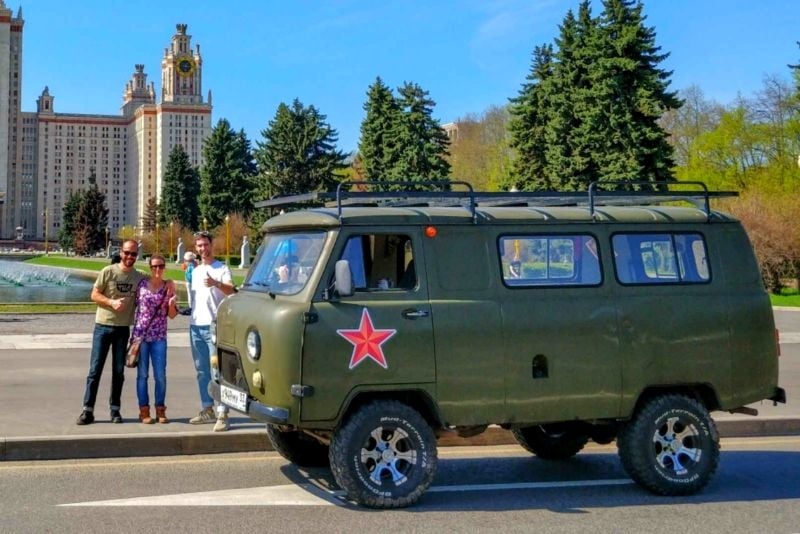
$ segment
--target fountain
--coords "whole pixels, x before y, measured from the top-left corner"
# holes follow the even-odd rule
[[[70,271],[64,269],[26,264],[19,261],[0,260],[0,302],[10,303],[19,302],[88,302],[92,283],[70,275]]]

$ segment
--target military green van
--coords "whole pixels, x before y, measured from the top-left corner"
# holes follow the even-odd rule
[[[719,463],[719,437],[709,411],[756,412],[748,404],[765,399],[785,403],[785,393],[778,385],[778,346],[771,307],[747,236],[738,220],[709,208],[710,192],[608,192],[593,185],[587,193],[476,193],[471,190],[434,193],[388,191],[301,195],[286,201],[331,200],[331,205],[288,212],[269,219],[264,225],[265,241],[239,292],[221,303],[216,326],[215,396],[225,404],[267,424],[267,432],[277,452],[300,466],[329,465],[337,482],[352,500],[369,507],[390,508],[413,504],[432,482],[437,468],[437,437],[450,432],[470,437],[495,424],[510,430],[522,446],[543,460],[564,460],[578,453],[590,439],[605,444],[617,440],[622,466],[637,483],[658,494],[683,495],[697,492],[709,482]],[[698,206],[674,206],[680,198]]]

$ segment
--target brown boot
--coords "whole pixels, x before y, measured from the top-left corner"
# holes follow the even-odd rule
[[[146,424],[150,424],[154,423],[154,419],[150,416],[150,406],[141,406],[140,409],[139,419],[141,423]]]
[[[165,414],[166,408],[165,406],[156,406],[156,413],[157,419],[159,423],[164,424],[169,423],[169,421]]]

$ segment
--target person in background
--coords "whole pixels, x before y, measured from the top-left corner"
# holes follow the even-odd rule
[[[182,268],[184,271],[184,276],[187,290],[188,306],[191,309],[193,305],[193,296],[191,288],[191,284],[193,271],[197,264],[195,253],[188,251],[184,255]]]
[[[166,395],[167,337],[167,318],[172,319],[178,314],[174,284],[171,280],[164,280],[166,264],[165,258],[160,255],[152,255],[149,260],[151,275],[149,279],[142,279],[138,285],[136,295],[136,308],[134,320],[133,336],[142,338],[137,371],[137,395],[140,409],[139,420],[146,425],[155,422],[151,416],[148,389],[149,368],[152,361],[154,382],[155,414],[159,423],[167,423],[165,399]]]
[[[211,233],[198,231],[195,235],[195,246],[200,263],[193,269],[190,291],[193,295],[190,329],[190,341],[192,354],[195,366],[202,408],[198,415],[189,420],[191,424],[211,423],[214,419],[213,399],[207,390],[211,377],[210,358],[215,352],[215,346],[211,339],[210,327],[216,318],[218,306],[225,297],[235,292],[231,271],[226,264],[214,258]],[[228,408],[220,404],[217,409],[215,426],[213,430],[217,432],[229,430]]]
[[[133,268],[138,254],[137,241],[129,240],[123,243],[121,253],[122,259],[120,263],[109,265],[102,269],[95,282],[91,294],[91,299],[97,306],[89,367],[83,401],[83,410],[77,421],[77,425],[87,425],[94,422],[94,410],[100,378],[110,349],[112,353],[112,379],[110,399],[110,419],[112,423],[123,423],[122,417],[120,413],[122,388],[124,380],[124,364],[131,324],[133,320],[135,301],[135,292],[139,282],[147,276]]]
[[[118,264],[120,263],[122,259],[120,254],[115,252],[111,257],[110,264]]]

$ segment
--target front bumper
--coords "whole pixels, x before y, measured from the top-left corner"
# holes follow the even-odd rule
[[[274,424],[286,424],[290,416],[290,411],[285,408],[265,405],[248,396],[247,403],[247,415],[252,419],[259,422]],[[212,380],[209,384],[208,390],[213,399],[218,403],[220,403],[219,383]]]

